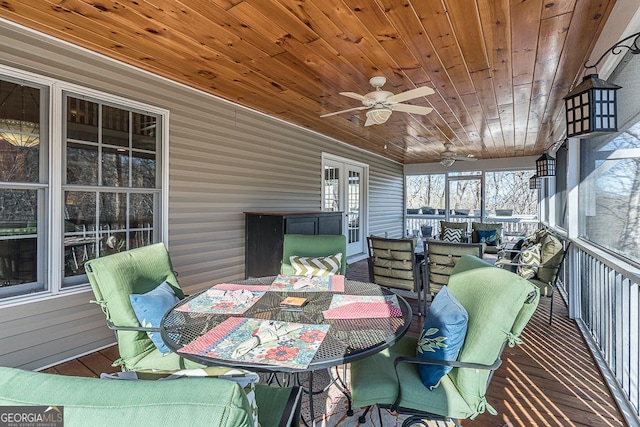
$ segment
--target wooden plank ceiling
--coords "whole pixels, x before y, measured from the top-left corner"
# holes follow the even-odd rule
[[[562,98],[582,75],[582,68],[616,0],[115,0],[3,0],[0,4],[0,16],[7,19],[168,78],[294,123],[404,164],[437,161],[445,141],[452,141],[458,154],[471,154],[481,159],[540,154],[548,146],[555,121],[564,120]],[[364,94],[373,90],[368,81],[374,75],[386,76],[385,90],[395,93],[426,85],[436,90],[434,94],[407,102],[435,108],[432,113],[421,116],[395,111],[385,124],[365,127],[365,111],[355,111],[320,119],[319,115],[362,105],[358,100],[339,95],[339,91]]]

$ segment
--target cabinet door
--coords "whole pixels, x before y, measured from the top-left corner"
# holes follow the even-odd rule
[[[342,214],[343,213],[339,212],[335,214],[325,215],[320,215],[318,218],[318,234],[331,235],[337,235],[342,234]]]
[[[294,216],[292,217],[287,217],[285,221],[286,222],[285,229],[285,234],[295,234],[314,235],[318,233],[318,217],[312,217],[306,216],[302,217]]]

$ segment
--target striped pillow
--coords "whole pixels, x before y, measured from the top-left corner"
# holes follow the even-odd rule
[[[290,256],[290,264],[294,271],[294,275],[307,275],[322,276],[336,274],[340,273],[341,262],[343,254],[338,252],[337,254],[324,257],[312,257]]]
[[[536,244],[531,247],[525,249],[520,252],[518,262],[517,274],[521,276],[526,279],[529,279],[535,276],[541,264],[541,244]]]
[[[462,239],[464,231],[460,229],[450,228],[446,227],[445,226],[442,240],[445,242],[459,243],[462,242]]]

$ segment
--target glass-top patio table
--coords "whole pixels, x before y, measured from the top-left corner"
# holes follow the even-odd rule
[[[162,339],[172,351],[176,352],[204,335],[229,318],[236,317],[329,326],[325,336],[306,369],[295,369],[290,367],[215,358],[199,354],[180,353],[184,358],[206,365],[219,365],[241,367],[257,371],[286,372],[309,372],[309,390],[313,390],[313,371],[345,364],[374,354],[392,345],[406,333],[411,322],[412,310],[408,303],[400,295],[396,295],[402,315],[396,317],[325,319],[322,311],[328,310],[334,295],[388,296],[392,292],[375,284],[345,279],[344,292],[294,292],[268,291],[252,306],[242,314],[223,314],[194,312],[175,310],[180,306],[197,297],[205,291],[200,292],[181,301],[164,316],[160,326]],[[280,304],[288,296],[305,297],[309,301],[299,312],[282,310]],[[234,282],[243,285],[270,285],[276,277],[266,277]],[[313,416],[312,403],[310,409]]]

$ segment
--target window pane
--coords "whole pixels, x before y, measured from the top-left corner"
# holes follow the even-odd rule
[[[102,142],[105,144],[129,147],[129,112],[115,107],[103,105]]]
[[[4,139],[0,139],[0,181],[15,182],[27,182],[34,183],[39,182],[39,158],[40,146],[27,147],[15,146],[6,142]]]
[[[97,185],[98,179],[98,151],[97,147],[83,144],[71,143],[67,143],[67,184]]]
[[[480,215],[481,203],[481,181],[478,179],[465,179],[463,180],[458,180],[450,181],[449,194],[450,201],[449,205],[453,215],[459,215],[464,216],[471,215],[476,216]]]
[[[531,190],[529,187],[529,178],[535,174],[535,170],[490,172],[485,173],[485,211],[488,216],[516,216],[537,215],[537,207],[538,195],[537,190]]]
[[[339,168],[329,166],[325,166],[324,179],[324,203],[323,210],[330,211],[339,211],[340,202],[339,198],[340,192],[340,172]]]
[[[39,182],[40,139],[41,135],[40,116],[40,89],[6,81],[0,81],[0,181],[19,182]]]
[[[98,115],[99,107],[96,103],[72,97],[67,97],[67,138],[91,142],[98,142]]]
[[[417,210],[423,214],[430,215],[438,214],[443,216],[445,212],[445,174],[435,174],[433,175],[419,175],[407,177],[407,209],[414,209],[410,212],[414,212]]]
[[[640,121],[612,139],[596,138],[581,141],[581,179],[580,196],[581,231],[582,237],[636,262],[640,262],[640,240],[637,233],[640,228],[640,217],[637,213],[640,196]]]
[[[154,194],[137,194],[135,193],[130,195],[130,228],[148,228],[153,226],[154,208]]]
[[[155,154],[147,153],[134,152],[132,154],[132,187],[145,188],[156,188],[156,158]]]
[[[156,151],[156,139],[157,131],[156,127],[160,124],[156,117],[133,112],[133,124],[132,147],[135,149],[141,149],[149,151]]]
[[[129,152],[125,149],[103,148],[102,157],[102,185],[118,187],[129,186]]]
[[[100,218],[99,222],[101,230],[117,230],[126,228],[127,195],[126,193],[100,193]]]
[[[37,238],[38,226],[38,190],[2,189],[0,193],[0,287],[13,286],[28,283],[38,284],[38,244]],[[44,290],[44,285],[39,283],[35,290]],[[7,291],[3,290],[0,294],[4,295]],[[34,291],[33,286],[28,291]]]

